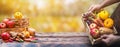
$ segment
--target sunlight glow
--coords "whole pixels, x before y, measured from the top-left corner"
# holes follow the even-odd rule
[[[39,9],[45,8],[46,6],[50,4],[50,1],[46,0],[31,0],[33,1],[30,0],[30,4],[31,3],[35,4],[38,8]],[[53,4],[52,5],[55,3],[56,4],[60,3],[62,4],[65,3],[63,4],[68,5],[75,2],[77,0],[53,0]],[[63,2],[60,2],[61,1]]]
[[[64,0],[64,2],[67,6],[68,5],[75,2],[75,0]]]
[[[47,6],[47,2],[44,0],[31,0],[29,1],[31,4],[35,4],[38,8],[39,9],[41,9]]]

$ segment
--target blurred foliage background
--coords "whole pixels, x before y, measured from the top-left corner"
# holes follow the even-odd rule
[[[30,27],[36,28],[35,29],[39,32],[83,32],[85,31],[85,27],[81,20],[81,17],[82,13],[88,12],[87,11],[88,9],[91,5],[100,3],[103,0],[0,0],[0,20],[4,19],[4,18],[13,16],[13,14],[17,11],[19,11],[23,13],[23,16],[26,16],[30,18]],[[110,12],[110,15],[116,7],[116,3],[115,5],[110,6],[106,8],[104,8]]]

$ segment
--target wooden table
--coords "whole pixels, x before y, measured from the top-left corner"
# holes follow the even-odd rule
[[[49,37],[45,36],[44,37],[42,35],[40,36],[38,35],[37,37],[38,37],[38,40],[37,43],[23,42],[24,43],[12,42],[12,43],[2,43],[1,41],[0,44],[1,47],[91,47],[91,44],[90,45],[89,38],[86,36],[85,35],[79,35],[79,36],[76,36],[74,35],[74,36],[71,35],[71,36],[61,36],[59,35],[59,36],[56,35],[56,36],[49,36]],[[57,36],[57,37],[56,36]]]

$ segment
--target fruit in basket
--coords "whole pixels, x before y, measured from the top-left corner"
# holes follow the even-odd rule
[[[90,29],[98,28],[97,27],[97,25],[95,23],[91,23],[90,25]]]
[[[100,33],[98,29],[94,28],[95,29],[91,29],[90,33],[93,38],[95,39],[99,37],[100,35]]]
[[[104,26],[103,21],[99,18],[95,18],[97,19],[93,19],[93,22],[97,24],[99,26],[103,27]]]
[[[0,28],[6,28],[6,24],[4,23],[0,23]]]
[[[108,28],[114,27],[113,26],[114,22],[111,18],[107,18],[104,22],[104,26]]]
[[[91,23],[88,19],[86,22],[89,26]]]
[[[6,23],[8,28],[13,28],[15,26],[15,22],[13,21],[9,21]]]
[[[92,23],[94,23],[91,19],[87,18],[89,19],[85,22],[89,25]]]
[[[24,42],[24,40],[18,36],[14,39],[19,42]]]
[[[113,30],[105,27],[100,27],[99,30],[101,35],[106,34],[113,34]]]
[[[108,11],[104,10],[100,12],[96,15],[98,16],[103,20],[107,19],[109,16],[109,15]]]
[[[11,37],[13,37],[13,38],[17,36],[18,33],[13,31],[8,32],[10,33]]]
[[[14,14],[14,18],[17,19],[22,19],[22,17],[23,17],[21,12],[17,12]]]
[[[28,30],[31,36],[35,36],[35,32],[36,30],[32,28],[28,28]]]
[[[23,39],[25,38],[24,34],[23,33],[19,33],[16,35]]]
[[[16,38],[16,41],[20,42],[24,42],[24,40],[20,38]]]
[[[10,38],[10,34],[6,32],[5,32],[1,34],[1,38],[4,40],[9,40]]]
[[[83,18],[84,22],[85,21],[89,20],[87,18]]]
[[[88,13],[89,12],[85,13],[81,16],[84,18],[88,18],[89,17]]]
[[[23,31],[24,36],[27,38],[31,37],[30,36],[30,33],[27,31]]]
[[[6,23],[11,20],[7,18],[6,18],[1,21],[4,23]]]

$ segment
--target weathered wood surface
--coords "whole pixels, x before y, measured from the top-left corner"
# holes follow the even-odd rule
[[[38,39],[37,43],[24,42],[22,43],[15,42],[9,43],[0,42],[0,47],[91,47],[91,45],[87,36],[86,35],[84,36],[75,36],[77,37],[73,36],[68,36],[70,37],[64,36],[65,37],[60,36],[54,37],[56,36],[51,36],[43,37],[39,36]]]

